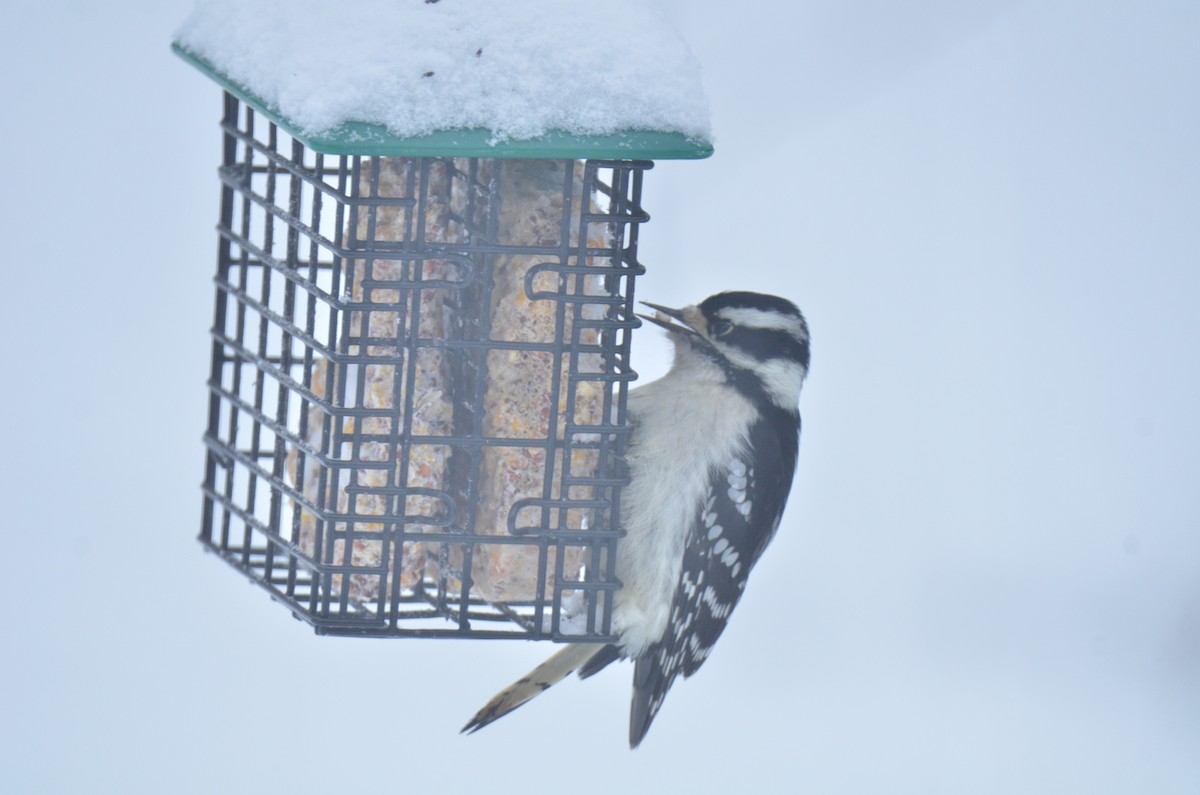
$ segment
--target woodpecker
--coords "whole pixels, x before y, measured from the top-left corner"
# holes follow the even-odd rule
[[[616,574],[622,585],[614,597],[613,629],[620,641],[610,644],[569,644],[517,682],[497,694],[462,730],[472,733],[517,708],[576,670],[585,679],[618,659],[633,659],[634,669],[629,741],[632,749],[641,742],[677,676],[693,675],[706,660],[741,596],[750,571],[778,529],[796,468],[801,421],[797,402],[811,361],[808,323],[794,304],[784,298],[753,292],[720,292],[695,305],[676,310],[644,301],[656,314],[639,316],[665,329],[675,348],[673,365],[664,377],[629,392],[628,414],[632,428],[625,457],[630,481],[622,492],[620,520],[626,535],[617,543]]]

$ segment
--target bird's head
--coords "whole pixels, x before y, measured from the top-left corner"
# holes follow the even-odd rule
[[[647,302],[641,303],[655,310],[655,315],[638,315],[666,329],[677,346],[685,346],[718,362],[736,385],[748,391],[759,389],[773,402],[782,408],[795,409],[810,360],[809,331],[803,315],[793,303],[784,298],[755,292],[731,291],[716,294],[695,305],[674,309]]]

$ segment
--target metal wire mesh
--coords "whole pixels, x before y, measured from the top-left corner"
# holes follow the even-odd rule
[[[651,162],[338,157],[315,153],[226,93],[221,210],[201,541],[324,634],[499,637],[609,640],[620,492],[629,363],[638,226],[648,218],[640,207],[641,177]]]

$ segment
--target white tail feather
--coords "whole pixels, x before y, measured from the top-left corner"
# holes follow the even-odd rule
[[[461,731],[474,732],[521,706],[576,670],[604,648],[604,644],[569,644],[532,670],[526,675],[503,690],[491,699]]]

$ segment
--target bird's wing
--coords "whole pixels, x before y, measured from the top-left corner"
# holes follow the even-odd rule
[[[797,442],[768,435],[765,428],[751,432],[756,464],[751,464],[749,455],[737,457],[710,473],[705,501],[694,519],[665,635],[636,660],[630,730],[630,744],[635,747],[647,731],[677,674],[687,677],[699,669],[723,631],[743,591],[750,570],[776,532],[795,468]]]

